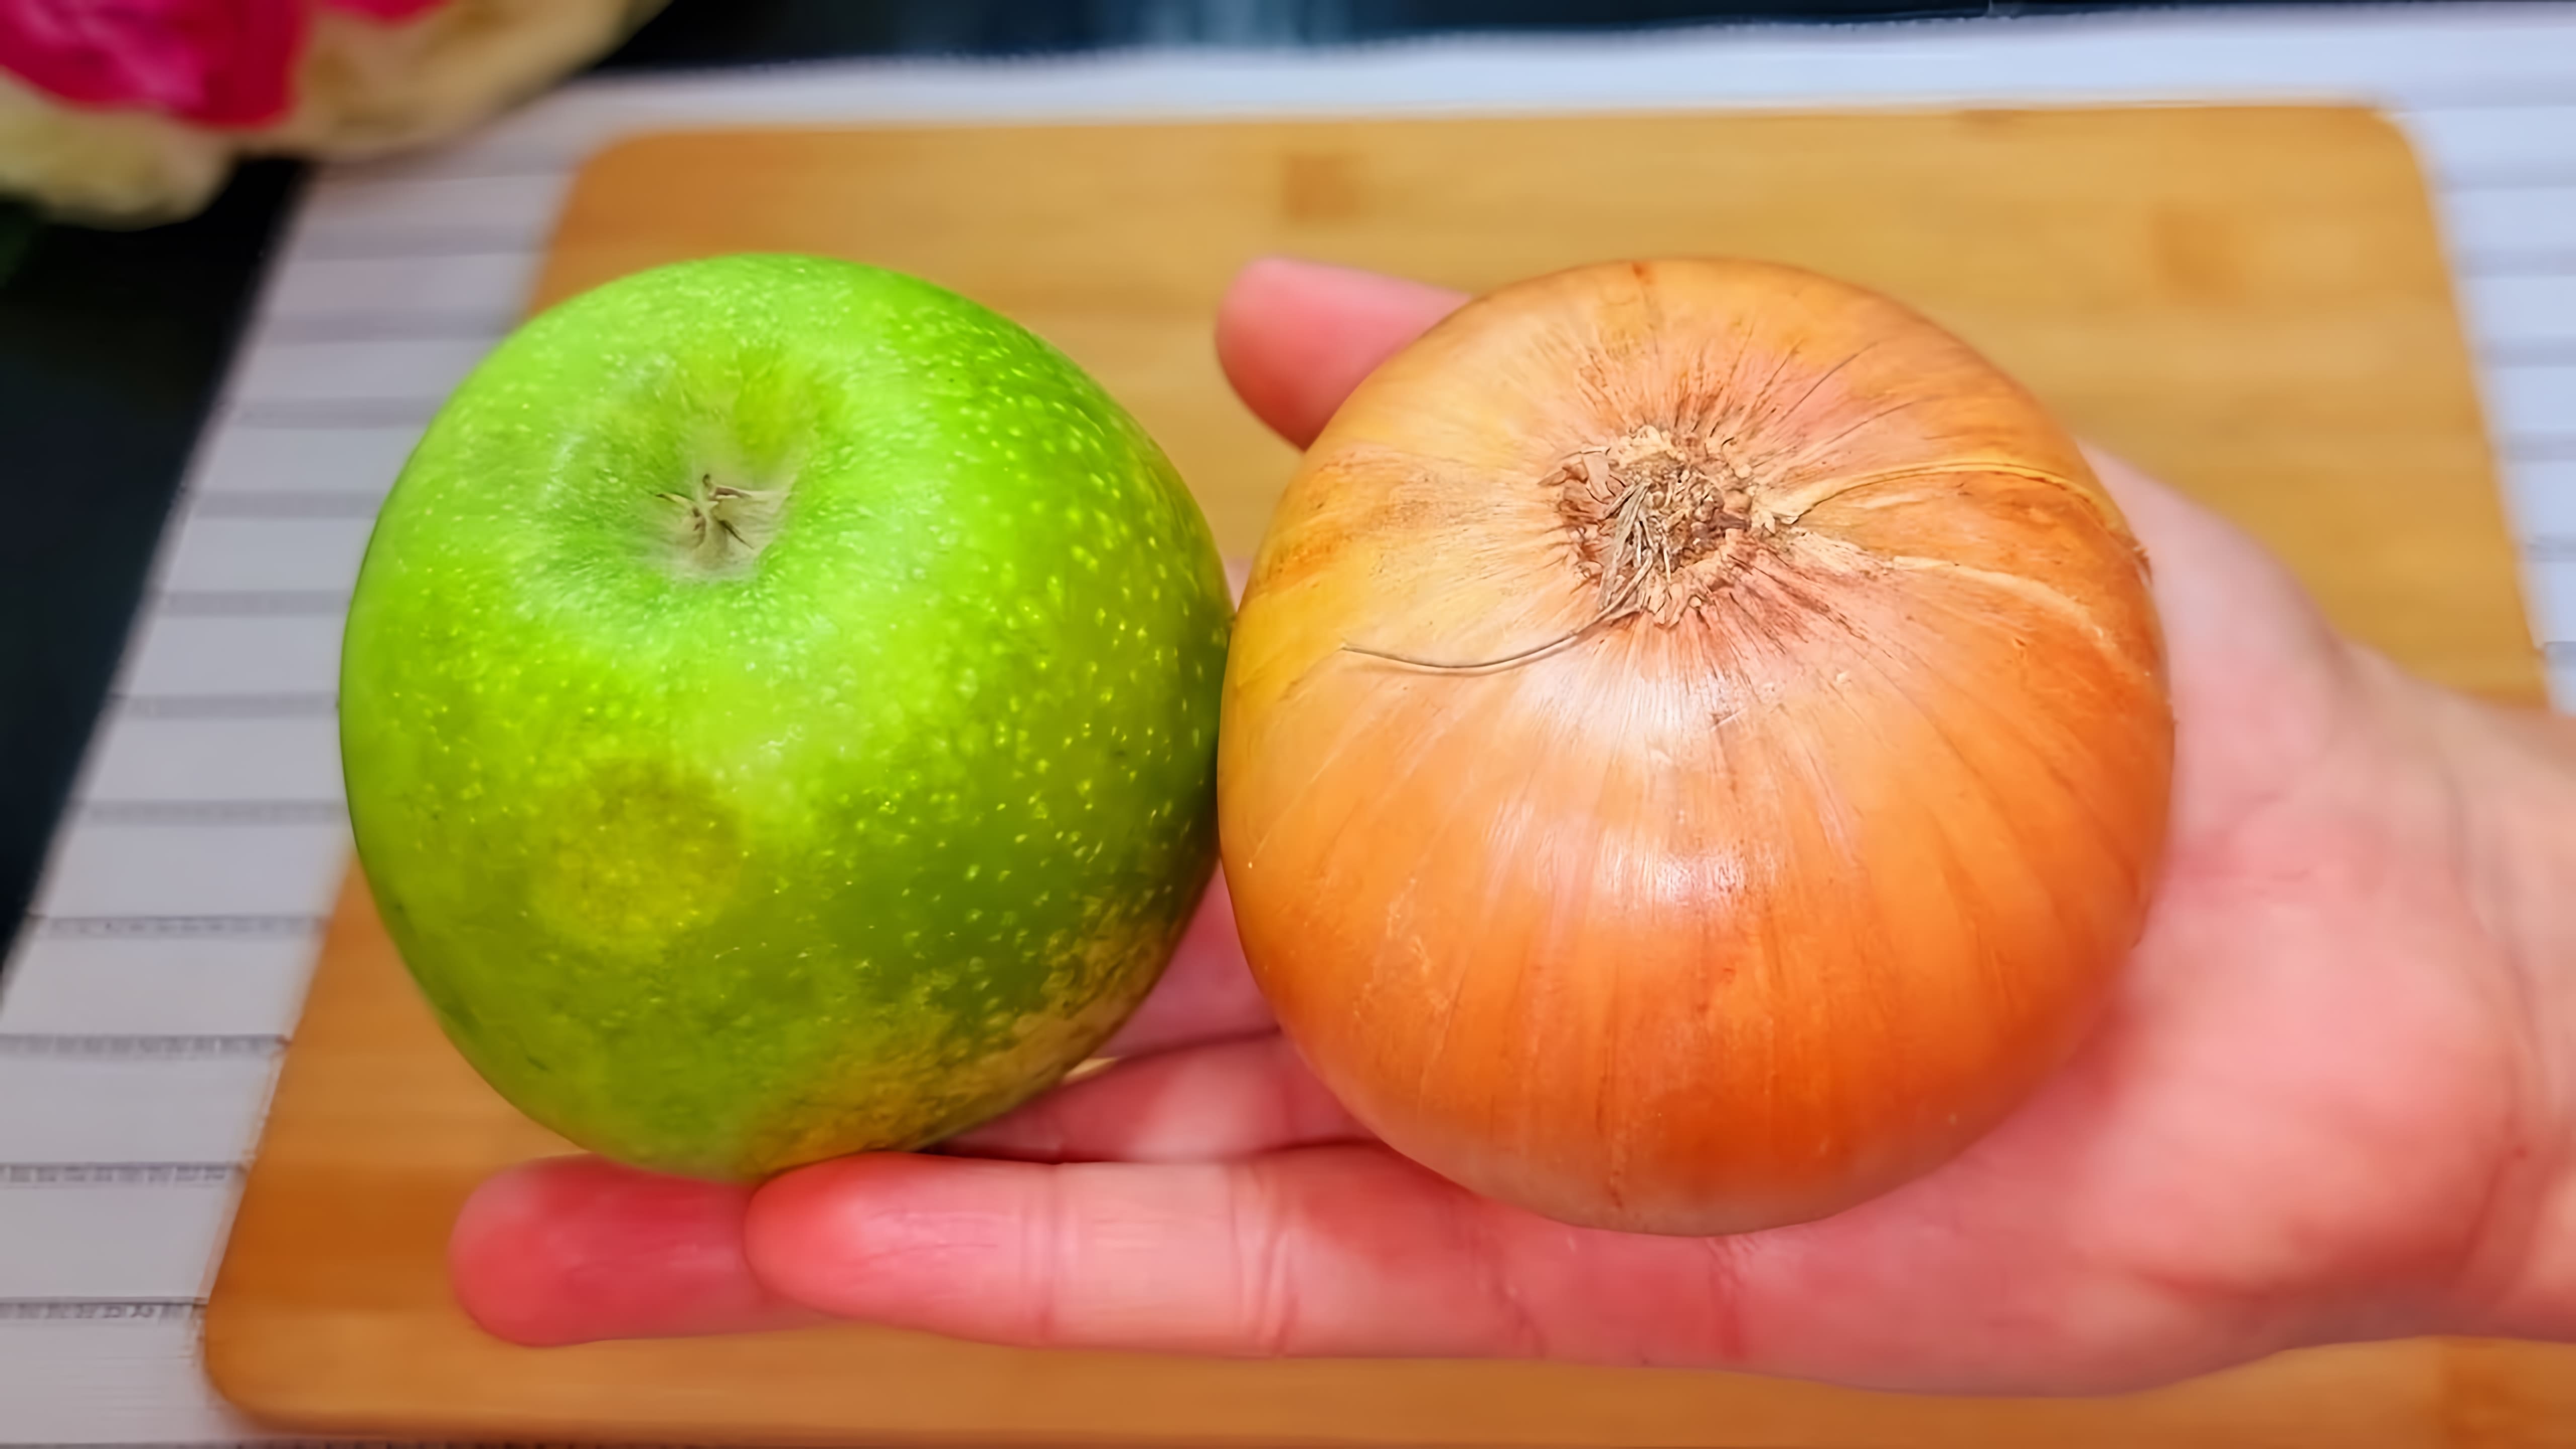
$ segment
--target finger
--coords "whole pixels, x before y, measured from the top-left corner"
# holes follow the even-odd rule
[[[1382,1149],[1345,1146],[1269,1157],[1235,1165],[1052,1165],[898,1156],[843,1159],[778,1178],[758,1193],[746,1222],[746,1251],[758,1275],[779,1292],[835,1315],[997,1344],[1230,1354],[1487,1354],[1524,1349],[1499,1284],[1480,1270],[1475,1206],[1459,1192]]]
[[[773,1290],[836,1316],[1010,1346],[1267,1356],[1508,1356],[1651,1364],[1738,1365],[1758,1356],[1743,1295],[1753,1241],[1654,1237],[1572,1229],[1476,1198],[1380,1146],[1329,1146],[1225,1164],[1059,1166],[907,1156],[844,1159],[791,1173],[763,1187],[746,1218],[746,1256]],[[1858,1275],[1798,1287],[1867,1290]]]
[[[1299,448],[1309,443],[1353,387],[1383,360],[1466,300],[1463,294],[1381,274],[1282,258],[1255,260],[1237,275],[1220,305],[1215,338],[1219,359],[1235,392],[1262,421]]]
[[[2141,1282],[2099,1268],[2094,1249],[2064,1233],[2067,1199],[2082,1195],[2082,1165],[2042,1168],[1995,1153],[1821,1221],[1733,1237],[1656,1236],[1573,1228],[1477,1197],[1373,1143],[1300,1149],[1232,1163],[1054,1165],[903,1155],[845,1158],[781,1176],[757,1192],[745,1220],[745,1257],[771,1290],[834,1316],[1011,1346],[1269,1356],[1501,1356],[1615,1364],[1728,1368],[1913,1391],[2094,1392],[2143,1387],[2268,1352],[2296,1340],[2272,1304],[2235,1303],[2218,1332],[2188,1283]]]
[[[1275,1018],[1250,973],[1241,948],[1225,880],[1220,872],[1214,879],[1157,986],[1102,1049],[1103,1056],[1128,1057],[1274,1030]]]
[[[1048,1095],[943,1144],[950,1154],[1046,1162],[1183,1162],[1237,1159],[1289,1147],[1366,1140],[1369,1136],[1305,1066],[1284,1038],[1275,1034],[1158,1055],[1118,1065]]]
[[[2169,631],[2191,650],[2210,649],[2225,655],[2249,649],[2317,649],[2332,633],[2290,569],[2251,535],[2214,510],[2104,450],[2087,446],[2085,452],[2149,557],[2159,611]]]
[[[2313,765],[2317,743],[2311,722],[2351,717],[2360,654],[2341,638],[2292,571],[2251,535],[2212,509],[2106,453],[2088,447],[2088,455],[2147,553],[2177,719],[2175,840],[2181,850],[2213,831],[2234,830],[2245,809]],[[2224,731],[2194,729],[2194,720],[2227,719]]]
[[[743,1253],[743,1222],[750,1189],[647,1174],[587,1156],[544,1159],[504,1171],[483,1183],[469,1199],[451,1233],[449,1259],[452,1288],[466,1314],[493,1336],[524,1345],[556,1345],[600,1339],[743,1332],[814,1322],[819,1315],[769,1293],[751,1274]]]

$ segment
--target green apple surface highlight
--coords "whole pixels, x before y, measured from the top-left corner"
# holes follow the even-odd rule
[[[1214,869],[1214,745],[1231,602],[1206,520],[1155,442],[1071,360],[995,312],[910,276],[820,258],[747,255],[670,265],[604,285],[531,319],[460,385],[415,449],[378,516],[347,618],[340,685],[343,762],[357,851],[389,933],[444,1029],[478,1072],[524,1113],[583,1147],[646,1168],[740,1181],[850,1151],[917,1148],[998,1113],[1048,1086],[1098,1047],[1158,977]]]

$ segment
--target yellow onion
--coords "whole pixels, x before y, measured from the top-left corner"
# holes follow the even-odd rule
[[[1296,1048],[1354,1114],[1398,1151],[1467,1188],[1573,1224],[1670,1233],[1734,1232],[1828,1215],[1932,1169],[1991,1128],[2072,1054],[2140,932],[2166,830],[2173,728],[2143,553],[2073,442],[2026,391],[1955,337],[1889,299],[1803,270],[1736,260],[1587,266],[1514,285],[1468,304],[1367,377],[1304,456],[1259,549],[1231,649],[1219,753],[1223,862],[1250,965]]]

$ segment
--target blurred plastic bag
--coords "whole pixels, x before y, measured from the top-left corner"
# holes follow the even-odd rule
[[[451,135],[542,89],[616,45],[667,0],[0,0],[0,192],[25,197],[65,220],[128,225],[156,223],[194,214],[220,187],[236,157],[258,153],[347,158],[402,149]]]

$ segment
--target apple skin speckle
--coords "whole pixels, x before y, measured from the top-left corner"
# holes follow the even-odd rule
[[[459,387],[414,452],[379,516],[350,608],[342,664],[342,753],[357,849],[390,934],[446,1032],[478,1072],[529,1116],[581,1146],[653,1170],[743,1181],[832,1155],[928,1145],[1033,1096],[1097,1048],[1157,978],[1214,868],[1214,739],[1231,608],[1221,562],[1201,512],[1153,440],[1072,362],[1009,320],[922,281],[844,262],[740,255],[661,268],[586,293],[529,322]]]

